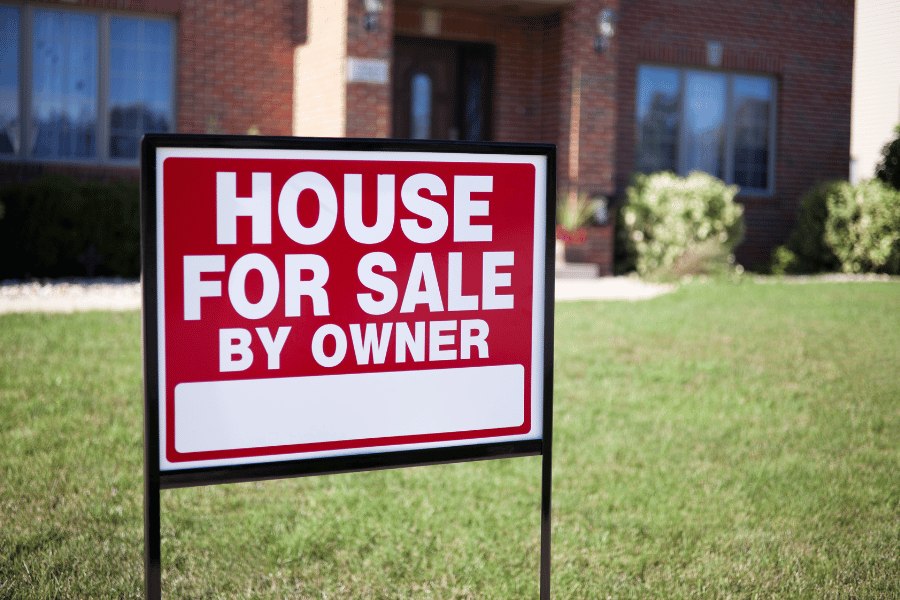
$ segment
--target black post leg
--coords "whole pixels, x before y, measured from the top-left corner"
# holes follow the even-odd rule
[[[151,481],[152,477],[147,477],[145,481],[145,500],[144,513],[145,535],[145,590],[147,600],[161,600],[161,570],[160,495],[159,480]]]
[[[540,571],[540,600],[550,600],[551,547],[551,463],[550,440],[544,439],[545,446],[542,457],[542,491],[541,514],[541,548]]]

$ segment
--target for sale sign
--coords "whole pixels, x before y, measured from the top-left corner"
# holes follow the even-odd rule
[[[145,328],[153,364],[148,364],[148,415],[158,422],[158,463],[161,474],[210,469],[220,474],[240,466],[330,459],[329,469],[344,457],[379,455],[375,466],[504,454],[540,453],[545,414],[547,338],[552,300],[548,302],[549,193],[552,188],[553,147],[178,136],[147,136],[144,149]],[[469,447],[458,456],[447,449]]]

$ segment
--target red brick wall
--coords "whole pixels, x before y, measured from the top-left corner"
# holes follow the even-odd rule
[[[361,83],[348,83],[346,87],[347,99],[346,137],[386,138],[391,136],[392,123],[391,86],[390,77],[387,84]],[[365,30],[364,13],[364,3],[360,0],[348,0],[347,53],[348,57],[391,61],[393,42],[393,3],[389,0],[383,0],[384,11],[378,16],[378,28],[372,31]]]
[[[558,141],[559,169],[559,182],[561,187],[573,184],[580,190],[591,195],[612,195],[615,190],[615,158],[617,153],[615,127],[618,116],[617,93],[617,58],[620,52],[617,35],[613,40],[612,51],[600,55],[593,49],[596,35],[596,18],[601,9],[608,8],[618,12],[618,0],[605,1],[602,5],[594,1],[580,0],[562,13],[560,84],[562,97],[560,115],[561,121]],[[571,123],[578,109],[577,169],[571,152],[574,148]],[[581,98],[576,107],[575,95]]]
[[[509,19],[507,23],[500,23],[492,41],[496,46],[494,89],[494,136],[497,141],[514,142],[540,142],[541,128],[541,51],[542,32],[539,23],[527,18],[516,21]]]
[[[624,191],[634,164],[636,76],[638,65],[645,62],[690,66],[705,66],[707,40],[723,43],[722,70],[746,71],[774,76],[777,81],[775,194],[762,197],[738,196],[746,206],[747,239],[738,252],[738,258],[749,266],[768,262],[772,247],[783,242],[795,224],[799,198],[818,181],[849,177],[850,115],[854,6],[851,0],[816,1],[804,0],[776,3],[760,0],[694,0],[686,3],[660,0],[622,0],[616,40],[617,47],[619,115],[617,131],[616,182],[618,190]]]
[[[293,42],[296,0],[181,0],[181,16],[178,24],[177,75],[177,130],[181,133],[212,133],[245,134],[254,129],[263,135],[290,135],[293,79]]]
[[[561,114],[561,77],[562,73],[561,56],[562,49],[561,28],[561,13],[556,13],[544,19],[541,43],[541,64],[540,91],[541,95],[540,110],[540,141],[547,143],[559,143]]]

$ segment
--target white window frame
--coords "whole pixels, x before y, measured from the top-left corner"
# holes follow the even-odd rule
[[[133,158],[115,158],[109,156],[110,132],[109,82],[110,18],[128,18],[166,22],[172,26],[172,36],[170,52],[170,71],[172,75],[172,85],[170,101],[173,129],[177,123],[176,88],[177,84],[176,61],[177,38],[178,32],[176,19],[160,15],[131,12],[75,8],[58,5],[44,5],[12,4],[4,2],[0,4],[18,9],[19,15],[19,101],[20,147],[18,153],[0,155],[1,162],[120,166],[134,167],[139,165],[140,155]],[[97,60],[97,70],[98,88],[95,92],[97,100],[96,156],[90,158],[48,158],[44,157],[36,158],[29,155],[28,141],[32,132],[32,109],[34,14],[36,10],[96,15],[98,21]]]
[[[768,79],[771,86],[771,92],[768,128],[768,186],[764,188],[741,187],[739,194],[751,196],[771,196],[775,194],[775,161],[778,95],[777,78],[770,74],[751,72],[734,71],[648,62],[638,64],[635,88],[635,157],[640,148],[640,125],[637,110],[640,80],[640,68],[645,67],[654,67],[670,69],[678,72],[679,82],[679,94],[678,137],[676,149],[676,157],[677,173],[682,176],[687,176],[687,158],[684,150],[687,146],[687,137],[685,101],[687,78],[689,72],[720,74],[726,78],[725,107],[725,153],[723,164],[724,182],[730,185],[734,183],[734,158],[735,124],[733,111],[734,85],[735,77],[749,76]]]

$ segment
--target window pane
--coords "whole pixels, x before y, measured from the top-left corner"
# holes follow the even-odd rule
[[[109,109],[110,129],[109,150],[111,158],[137,158],[140,138],[144,133],[172,131],[172,25],[167,22],[153,20],[114,18],[110,20],[110,62]]]
[[[637,148],[637,170],[646,173],[677,169],[677,143],[679,131],[679,112],[680,78],[677,69],[644,66],[639,68],[638,79],[637,120],[638,139]]]
[[[412,139],[429,139],[431,135],[432,99],[432,94],[431,90],[432,86],[431,78],[427,74],[421,73],[413,75],[411,90],[412,122]]]
[[[34,14],[32,109],[34,136],[30,154],[40,158],[93,158],[96,154],[97,76],[97,20],[95,16],[64,12],[36,10]]]
[[[733,82],[734,128],[735,135],[734,150],[734,165],[733,182],[742,187],[765,189],[769,186],[768,172],[769,158],[769,125],[772,95],[771,81],[763,77],[735,76]]]
[[[725,75],[699,72],[688,72],[686,77],[685,104],[685,147],[683,151],[684,173],[695,171],[703,171],[723,180],[723,162],[725,138],[725,102],[726,80]]]
[[[0,5],[0,154],[15,154],[19,149],[19,61],[19,12],[17,8]]]
[[[143,34],[144,36],[144,43],[149,46],[164,50],[168,52],[170,49],[172,41],[172,32],[170,23],[163,21],[145,21]]]
[[[136,42],[141,34],[140,27],[140,21],[135,19],[115,18],[110,21],[110,39],[115,43],[132,43]]]

